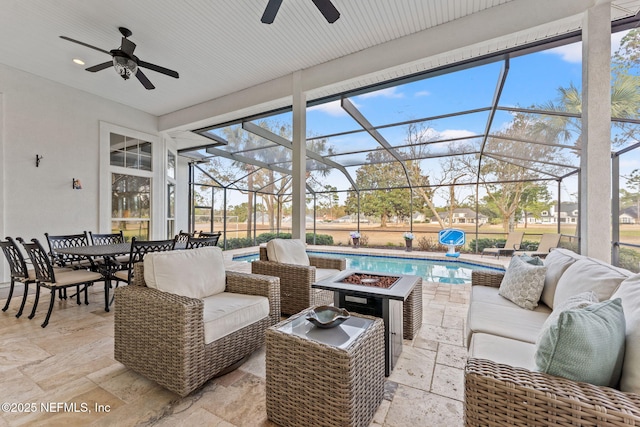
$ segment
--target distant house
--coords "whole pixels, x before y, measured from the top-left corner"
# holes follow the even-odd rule
[[[631,206],[620,211],[619,220],[621,224],[636,224],[640,223],[638,219],[638,206]]]
[[[413,223],[414,222],[428,222],[429,220],[424,213],[418,212],[414,212],[412,216]]]
[[[452,219],[450,223],[453,224],[476,224],[476,212],[471,209],[467,208],[457,208],[453,210]],[[479,225],[486,224],[488,220],[488,216],[481,214],[477,215]],[[440,213],[440,217],[445,223],[449,223],[449,215],[449,211]],[[433,216],[432,221],[437,221],[437,219]]]
[[[566,202],[560,204],[560,223],[565,223],[576,224],[578,220],[578,203]],[[541,211],[541,221],[546,224],[553,223],[558,223],[558,214],[557,205],[552,205],[548,211]]]
[[[535,224],[540,223],[542,222],[539,216],[536,215],[530,212],[525,213],[523,212],[521,217],[519,218],[518,222],[522,224],[526,223],[529,224]]]

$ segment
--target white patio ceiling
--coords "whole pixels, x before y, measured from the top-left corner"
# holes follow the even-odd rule
[[[577,30],[581,25],[581,12],[596,0],[544,0],[535,3],[525,0],[333,0],[342,16],[335,24],[328,24],[310,0],[284,0],[273,25],[264,25],[259,20],[268,0],[110,0],[0,0],[0,63],[163,117],[179,116],[171,124],[187,124],[186,113],[201,104],[290,75],[293,71],[315,69],[317,75],[344,57],[363,58],[370,53],[369,61],[374,63],[344,74],[343,80],[310,82],[308,97],[312,99],[410,74]],[[150,71],[144,71],[157,88],[147,92],[136,79],[124,82],[110,69],[93,74],[83,69],[110,59],[106,54],[60,39],[60,34],[108,50],[120,46],[119,25],[134,31],[131,40],[138,45],[136,53],[142,60],[177,70],[181,74],[178,80]],[[466,45],[440,53],[436,47],[448,41],[429,38],[430,30],[455,21],[459,26],[450,28],[449,34],[458,34]],[[640,0],[613,0],[612,20],[634,15],[640,10]],[[288,100],[275,99],[256,108],[283,106]],[[81,67],[72,63],[72,58],[82,58],[87,65]],[[410,46],[415,50],[409,56],[402,49]],[[423,53],[414,47],[425,40]],[[521,13],[536,4],[535,13]],[[492,19],[484,22],[473,17],[485,17]],[[201,126],[203,118],[199,111],[198,122]],[[483,37],[474,42],[476,32]]]

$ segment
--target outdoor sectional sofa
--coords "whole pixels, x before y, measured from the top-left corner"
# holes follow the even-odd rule
[[[555,249],[544,259],[544,287],[537,306],[533,310],[523,308],[498,294],[505,273],[491,272],[473,272],[471,298],[466,328],[466,340],[469,358],[465,370],[465,421],[467,426],[540,425],[598,425],[617,426],[640,425],[640,310],[640,276],[623,269],[561,249]],[[536,351],[541,339],[543,326],[555,307],[558,311],[583,291],[593,291],[599,301],[610,301],[601,305],[621,304],[614,299],[620,298],[624,314],[621,336],[622,343],[618,358],[622,365],[620,381],[612,387],[581,382],[540,372]]]

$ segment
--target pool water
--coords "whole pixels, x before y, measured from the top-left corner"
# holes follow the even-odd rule
[[[455,284],[471,283],[471,274],[473,270],[492,271],[502,271],[504,269],[488,267],[457,260],[433,260],[418,258],[410,258],[387,256],[351,254],[332,252],[316,252],[308,251],[309,255],[321,256],[346,259],[347,269],[396,274],[408,274],[421,276],[426,281]],[[233,261],[253,261],[259,259],[258,253],[235,257]]]

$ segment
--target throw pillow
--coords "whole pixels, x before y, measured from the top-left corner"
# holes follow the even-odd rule
[[[617,298],[621,298],[626,322],[626,344],[624,361],[620,384],[620,391],[640,394],[640,274],[631,277],[622,282],[620,286],[612,296],[612,299]]]
[[[272,261],[281,263],[298,265],[309,266],[310,262],[309,258],[306,252],[306,247],[304,241],[297,239],[278,239],[280,238],[271,240],[267,244],[267,254],[269,261]]]
[[[535,359],[537,369],[541,372],[581,382],[587,382],[595,385],[615,387],[620,379],[625,346],[625,321],[620,298],[593,304],[583,308],[569,309],[561,312],[557,319],[540,338],[536,346]]]
[[[628,278],[631,274],[630,272],[595,259],[591,258],[584,258],[577,261],[567,268],[565,272],[558,281],[554,298],[554,304],[560,304],[573,295],[586,291],[594,291],[601,302],[608,299],[618,287],[622,281]]]
[[[519,256],[526,262],[530,264],[535,265],[541,266],[545,264],[544,263],[538,256],[533,257],[526,254],[523,254]]]
[[[502,296],[508,299],[523,308],[532,310],[537,307],[544,284],[545,275],[547,268],[544,266],[538,266],[527,263],[522,257],[514,256],[511,261],[506,271],[498,292]]]
[[[549,333],[550,328],[557,323],[558,318],[563,311],[574,309],[582,309],[599,302],[598,298],[594,292],[590,291],[589,292],[585,292],[572,296],[561,304],[556,305],[551,314],[547,318],[541,328],[537,343],[540,342],[541,337]]]
[[[563,249],[555,249],[548,254],[544,260],[544,264],[547,268],[545,283],[541,297],[541,301],[551,308],[554,308],[554,298],[557,285],[559,280],[567,268],[577,260],[582,258],[581,256],[571,251]]]
[[[158,289],[162,291],[193,298],[201,299],[208,296],[224,292],[226,287],[226,275],[222,250],[218,247],[203,247],[203,248],[150,253],[146,254],[143,261],[144,265],[144,277],[148,287]]]

